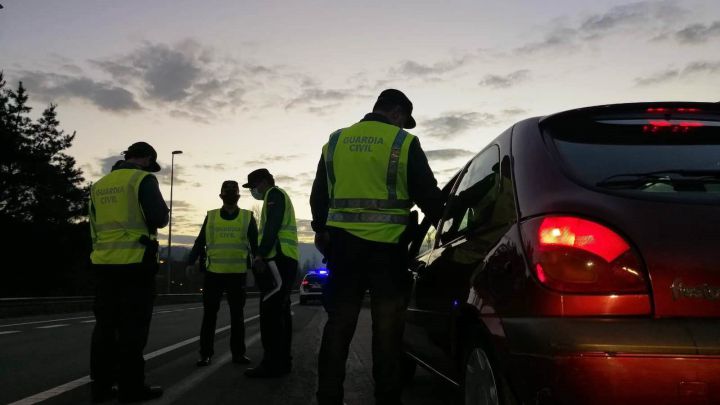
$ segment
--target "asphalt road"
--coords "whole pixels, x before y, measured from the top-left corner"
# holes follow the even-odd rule
[[[218,320],[214,362],[207,368],[196,368],[194,363],[197,358],[198,335],[202,312],[200,304],[155,307],[146,354],[147,382],[165,387],[165,395],[151,404],[265,404],[313,404],[316,385],[316,362],[325,315],[320,305],[294,306],[293,373],[286,377],[268,380],[252,380],[244,377],[243,372],[246,367],[232,364],[229,349],[229,312],[226,305],[222,304]],[[31,404],[41,402],[49,404],[68,404],[89,403],[90,394],[88,382],[89,348],[94,319],[91,313],[74,314],[1,320],[0,328],[0,403]],[[349,357],[346,384],[346,401],[349,405],[373,403],[373,389],[370,334],[371,322],[368,309],[363,309]],[[437,378],[419,368],[415,379],[405,392],[405,404],[447,404],[453,396],[453,389]],[[245,309],[247,354],[255,363],[263,357],[257,318],[258,299],[248,299]]]

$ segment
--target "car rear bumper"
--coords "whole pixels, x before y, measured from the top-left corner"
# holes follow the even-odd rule
[[[549,404],[575,404],[598,405],[602,404],[665,405],[703,405],[720,404],[720,356],[668,356],[611,355],[596,353],[582,353],[543,358],[524,355],[513,356],[512,369],[525,371],[523,378],[511,378],[512,390],[522,398],[532,403]]]
[[[504,371],[514,392],[526,402],[544,404],[616,404],[651,405],[720,404],[720,328],[715,320],[672,319],[668,320],[640,319],[570,319],[566,318],[522,319],[503,319],[505,336]]]

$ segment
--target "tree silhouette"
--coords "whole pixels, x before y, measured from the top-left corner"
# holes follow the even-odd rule
[[[36,122],[32,122],[29,116],[31,109],[27,104],[28,96],[21,82],[16,92],[6,88],[2,73],[0,73],[0,125],[2,125],[2,137],[0,161],[0,216],[4,221],[27,223],[40,223],[63,224],[77,222],[83,217],[88,193],[81,170],[77,169],[75,159],[63,152],[71,146],[76,133],[68,134],[58,128],[56,105],[51,104]]]
[[[31,109],[27,104],[29,97],[21,82],[15,91],[8,88],[0,71],[0,224],[6,234],[13,237],[3,245],[10,254],[9,261],[3,268],[0,294],[41,294],[77,291],[77,286],[85,282],[81,269],[89,250],[87,223],[84,219],[89,189],[75,160],[65,152],[72,144],[76,133],[67,134],[60,128],[55,104],[49,105],[37,120],[33,121],[30,116]]]

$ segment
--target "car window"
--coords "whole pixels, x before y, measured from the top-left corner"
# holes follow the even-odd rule
[[[716,202],[720,192],[720,121],[686,120],[674,125],[675,120],[663,120],[653,121],[649,124],[642,120],[624,119],[598,119],[594,120],[559,122],[546,125],[545,132],[552,140],[557,157],[570,176],[582,184],[603,191],[640,196],[653,199],[691,200]]]
[[[488,222],[492,214],[497,196],[499,181],[499,150],[497,146],[493,145],[474,158],[467,166],[464,173],[460,179],[447,203],[441,227],[440,238],[442,244],[455,239],[468,231],[476,228]]]

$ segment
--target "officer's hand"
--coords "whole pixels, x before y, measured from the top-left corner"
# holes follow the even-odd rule
[[[329,234],[327,231],[322,231],[315,234],[314,243],[316,247],[320,252],[323,256],[327,256],[328,249],[330,241]]]
[[[267,269],[267,264],[264,260],[264,259],[260,257],[256,257],[253,262],[253,269],[258,273],[264,273]]]

